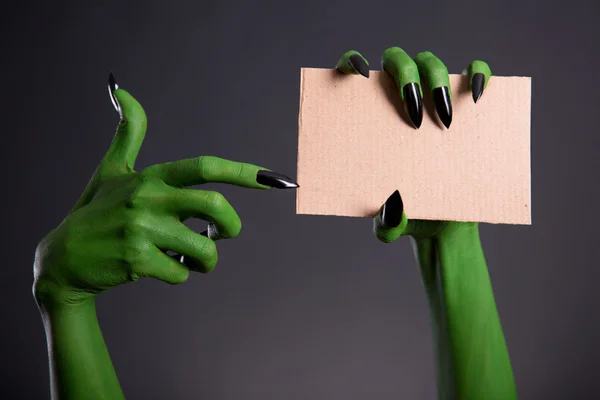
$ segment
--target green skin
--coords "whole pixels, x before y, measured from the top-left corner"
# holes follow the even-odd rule
[[[191,270],[206,273],[214,268],[218,259],[215,241],[222,238],[233,238],[241,231],[240,217],[219,192],[187,189],[188,186],[214,182],[264,190],[270,188],[256,183],[256,174],[262,167],[207,156],[155,165],[138,172],[133,168],[146,131],[146,115],[140,104],[125,90],[119,89],[114,93],[121,110],[121,119],[114,140],[79,201],[60,225],[42,239],[36,250],[33,291],[46,331],[53,399],[120,399],[124,397],[96,317],[94,297],[110,288],[148,276],[175,285],[186,281]],[[495,303],[476,223],[408,220],[404,212],[399,227],[388,229],[381,225],[381,211],[373,219],[374,232],[381,241],[389,243],[404,235],[412,237],[430,307],[437,352],[439,399],[516,399],[516,392],[508,354]],[[441,61],[428,52],[413,60],[402,52],[386,50],[383,59],[384,69],[396,78],[400,87],[409,79],[420,79],[414,72],[415,64],[431,88],[448,81],[447,70]],[[192,231],[182,223],[188,218],[199,218],[210,222],[215,233],[209,238]],[[492,73],[484,62],[475,62],[469,69],[470,73],[485,72],[487,80]],[[337,67],[342,73],[355,73],[346,60],[355,51],[344,54]],[[166,254],[167,249],[186,256],[183,264]]]

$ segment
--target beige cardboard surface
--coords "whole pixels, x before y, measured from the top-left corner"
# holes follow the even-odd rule
[[[371,71],[369,79],[356,75],[344,75],[330,69],[302,68],[301,73],[301,91],[299,120],[297,214],[372,217],[391,193],[397,189],[401,192],[407,218],[518,224],[531,224],[530,149],[530,117],[531,79],[527,77],[492,77],[477,105],[473,101],[466,75],[450,75],[450,82],[453,93],[453,121],[448,131],[438,120],[429,92],[424,86],[426,111],[419,131],[410,124],[394,82],[385,72]]]

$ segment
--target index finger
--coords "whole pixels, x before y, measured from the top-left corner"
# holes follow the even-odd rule
[[[148,167],[142,173],[156,177],[172,187],[184,187],[207,183],[224,183],[243,187],[261,189],[280,188],[278,189],[297,188],[298,184],[293,180],[285,175],[274,172],[262,167],[251,164],[233,161],[211,156],[202,156],[200,157],[159,164]]]

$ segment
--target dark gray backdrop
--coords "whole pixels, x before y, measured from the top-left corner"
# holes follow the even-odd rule
[[[39,239],[60,222],[78,197],[113,136],[117,118],[106,92],[106,72],[112,68],[120,84],[138,98],[149,115],[149,131],[137,167],[199,155],[213,155],[251,162],[295,176],[300,66],[333,67],[344,50],[359,49],[378,70],[381,51],[396,44],[411,53],[433,50],[455,74],[475,58],[487,60],[496,74],[533,76],[532,139],[533,226],[482,226],[482,236],[521,399],[590,399],[599,390],[598,233],[598,110],[599,106],[597,6],[591,1],[550,2],[546,1],[371,1],[308,2],[267,1],[177,2],[21,2],[2,10],[2,188],[4,209],[0,359],[2,398],[48,398],[48,368],[43,328],[31,294],[33,251]],[[294,192],[261,192],[225,187],[221,189],[241,215],[245,227],[238,239],[219,243],[220,263],[210,275],[196,275],[177,288],[150,279],[117,288],[98,297],[99,318],[120,379],[128,398],[193,399],[433,399],[435,395],[433,359],[427,307],[408,239],[386,246],[373,237],[369,220],[295,215]]]

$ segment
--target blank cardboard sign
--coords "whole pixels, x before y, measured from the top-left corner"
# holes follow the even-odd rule
[[[414,219],[468,221],[513,224],[531,224],[530,151],[530,117],[531,79],[527,77],[491,77],[483,96],[474,104],[466,75],[451,75],[453,119],[449,130],[438,120],[428,88],[424,87],[424,104],[426,108],[420,130],[412,127],[392,78],[386,72],[372,71],[369,79],[356,75],[344,75],[330,69],[302,68],[301,73],[301,92],[299,118],[297,214],[373,217],[390,194],[398,188],[402,196],[407,217]]]

